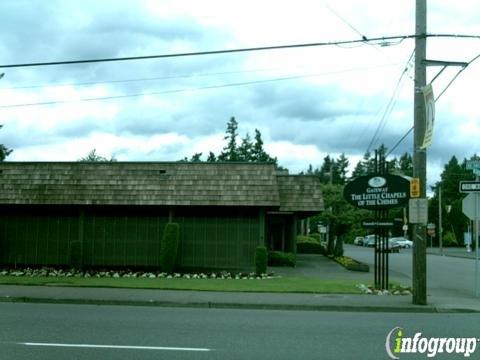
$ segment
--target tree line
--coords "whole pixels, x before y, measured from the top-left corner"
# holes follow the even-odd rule
[[[351,240],[356,236],[366,234],[360,226],[361,220],[371,217],[371,212],[364,210],[356,209],[343,199],[343,187],[350,179],[373,173],[375,168],[375,157],[372,153],[366,152],[361,160],[357,162],[350,177],[348,171],[351,162],[343,152],[336,158],[330,155],[325,156],[321,164],[315,167],[310,166],[299,174],[317,176],[321,182],[326,211],[310,219],[310,232],[316,232],[319,224],[329,224],[331,238]],[[443,234],[445,245],[463,244],[463,233],[469,228],[470,220],[462,213],[462,201],[466,194],[459,193],[459,182],[465,180],[474,180],[475,176],[467,167],[467,160],[480,160],[476,154],[460,161],[454,155],[444,166],[440,179],[431,189],[434,195],[429,200],[429,222],[437,224],[437,235],[430,240],[434,246],[438,246],[439,192],[442,192]],[[265,162],[274,163],[279,169],[278,159],[268,154],[265,150],[261,132],[255,128],[253,139],[248,132],[241,139],[238,130],[238,122],[232,116],[227,123],[224,139],[226,143],[219,155],[210,151],[204,161],[211,162]],[[408,152],[398,157],[389,158],[387,165],[390,173],[409,177],[413,177],[413,164],[412,157]],[[84,162],[106,162],[117,161],[113,156],[109,159],[100,155],[94,149],[85,156],[77,160]],[[0,143],[0,161],[4,161],[14,151]],[[203,153],[195,153],[190,158],[186,157],[179,161],[186,162],[201,162]],[[403,209],[393,209],[390,216],[403,221],[405,216]],[[382,144],[377,151],[378,156],[386,155],[388,149]]]

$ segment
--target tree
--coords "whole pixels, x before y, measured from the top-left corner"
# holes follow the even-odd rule
[[[349,165],[349,161],[347,157],[346,157],[344,153],[342,153],[336,162],[336,169],[338,173],[338,183],[342,185],[346,183],[347,178],[347,174]]]
[[[248,132],[242,140],[241,144],[237,149],[236,151],[238,155],[238,160],[240,161],[244,161],[248,162],[253,160],[253,144],[250,136]]]
[[[77,160],[80,162],[113,162],[118,161],[113,157],[112,157],[109,159],[106,158],[97,154],[96,151],[96,149],[92,149],[85,157],[83,157]]]
[[[226,134],[223,140],[227,140],[227,144],[221,153],[218,157],[218,161],[239,161],[239,156],[237,150],[238,125],[238,124],[234,117],[231,117],[230,121],[227,123],[227,127]]]
[[[215,162],[217,161],[216,157],[214,153],[210,151],[207,159],[207,162]]]
[[[273,162],[277,165],[277,158],[273,158],[265,151],[263,146],[264,144],[261,133],[258,129],[255,129],[255,134],[253,147],[252,152],[252,161],[255,162]]]
[[[267,162],[274,163],[277,169],[282,169],[277,163],[277,158],[273,158],[264,150],[261,132],[257,129],[255,129],[255,136],[253,142],[250,135],[248,132],[241,141],[240,145],[237,145],[238,131],[238,124],[234,117],[232,117],[227,124],[226,134],[224,138],[227,142],[221,153],[217,156],[212,152],[210,151],[206,162],[214,162],[219,161],[226,162],[231,161],[254,162]],[[201,161],[200,157],[202,153],[196,153],[190,160],[186,157],[180,161],[189,162]]]
[[[4,161],[8,155],[10,155],[13,150],[9,149],[2,144],[0,144],[0,161]],[[3,126],[4,125],[0,125],[0,130]]]

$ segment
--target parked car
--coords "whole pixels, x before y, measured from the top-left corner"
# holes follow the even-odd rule
[[[358,236],[354,239],[353,243],[354,245],[361,246],[363,245],[364,237],[360,236]]]
[[[396,242],[398,241],[394,240],[396,238],[392,238],[388,240],[388,247],[387,245],[388,252],[394,253],[392,252],[399,253],[401,246]]]
[[[366,237],[365,235],[363,242],[363,246],[370,247],[374,247],[375,245],[375,235],[367,235]]]
[[[413,245],[413,241],[410,240],[403,237],[394,237],[390,239],[393,240],[402,248],[411,248]]]

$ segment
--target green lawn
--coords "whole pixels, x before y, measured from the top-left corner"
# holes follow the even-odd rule
[[[357,294],[362,292],[356,287],[358,281],[342,280],[324,280],[316,278],[304,277],[285,277],[262,280],[254,279],[243,279],[239,280],[227,279],[191,279],[175,278],[169,279],[163,278],[159,279],[137,278],[110,278],[42,277],[28,277],[0,276],[0,285],[35,285],[58,286],[91,287],[124,288],[179,290],[217,291],[238,292],[260,292],[313,293],[352,293]]]

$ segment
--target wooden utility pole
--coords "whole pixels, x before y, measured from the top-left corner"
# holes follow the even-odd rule
[[[426,60],[426,38],[427,26],[426,19],[427,7],[426,0],[416,0],[415,59],[414,103],[414,124],[413,175],[420,179],[420,198],[426,198],[426,149],[421,149],[425,132],[425,109],[424,96],[422,91],[426,84],[426,66],[424,61]],[[412,283],[413,291],[412,304],[422,305],[426,305],[427,301],[426,282],[426,228],[425,224],[415,224],[413,228],[413,239],[414,243],[413,252],[413,279]]]

